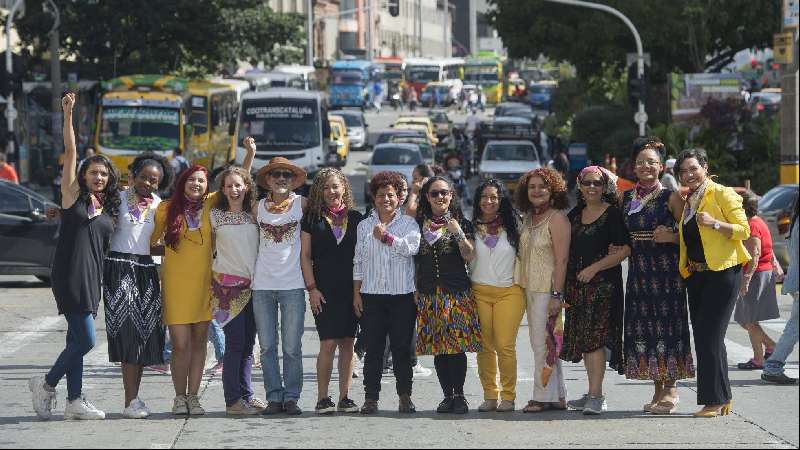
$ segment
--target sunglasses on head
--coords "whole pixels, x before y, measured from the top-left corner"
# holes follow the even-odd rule
[[[281,178],[290,180],[295,178],[295,174],[293,172],[289,171],[285,171],[275,170],[275,171],[270,171],[269,176],[274,179],[279,179]]]
[[[585,187],[603,187],[605,183],[604,181],[600,180],[581,180],[580,184]]]
[[[449,196],[452,192],[451,190],[445,189],[443,190],[433,190],[429,191],[429,194],[432,198],[445,197]]]

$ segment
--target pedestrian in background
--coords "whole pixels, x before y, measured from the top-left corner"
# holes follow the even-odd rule
[[[773,251],[773,242],[768,226],[757,214],[759,197],[753,192],[748,190],[742,193],[743,206],[750,228],[750,237],[745,242],[745,246],[752,259],[744,268],[742,281],[733,319],[748,332],[753,352],[753,358],[736,366],[741,370],[762,370],[766,359],[773,353],[776,345],[758,322],[780,318],[780,313],[778,308],[776,284],[782,281],[783,271]]]
[[[0,179],[4,179],[11,182],[15,184],[19,184],[19,180],[15,169],[13,165],[8,163],[6,155],[4,152],[0,152]]]
[[[309,205],[302,222],[301,249],[301,263],[306,287],[320,342],[317,365],[318,400],[315,410],[321,415],[335,412],[358,413],[360,408],[348,397],[352,381],[354,345],[358,324],[352,305],[353,293],[353,284],[346,281],[352,279],[358,225],[363,217],[354,207],[352,188],[344,174],[339,169],[325,168],[316,175],[309,194]],[[334,404],[328,393],[337,347],[339,352],[338,368],[339,378],[339,392],[338,403]]]
[[[570,408],[580,410],[585,414],[602,414],[607,408],[606,399],[603,393],[603,382],[607,360],[610,367],[623,374],[622,348],[623,306],[624,299],[621,263],[630,253],[629,239],[618,203],[616,191],[616,177],[605,169],[597,166],[589,166],[581,171],[577,179],[579,185],[578,204],[568,215],[571,226],[570,253],[565,288],[565,301],[567,305],[564,329],[564,342],[560,358],[575,363],[583,360],[587,371],[589,390],[582,398],[568,402]],[[618,252],[610,253],[608,248],[612,244],[621,248]]]
[[[234,416],[260,414],[267,405],[253,394],[252,381],[253,349],[255,342],[256,331],[251,288],[258,248],[259,238],[258,228],[252,213],[257,192],[249,172],[237,166],[232,166],[220,174],[216,203],[209,214],[214,240],[214,259],[212,264],[211,299],[212,322],[217,322],[224,333],[224,359],[221,363],[223,388],[226,406],[226,414]],[[256,146],[249,137],[245,142],[245,146]]]
[[[122,364],[122,375],[125,394],[123,416],[132,419],[146,418],[151,412],[138,396],[144,367],[163,363],[163,353],[166,332],[162,320],[162,301],[158,268],[151,255],[150,241],[155,227],[156,210],[161,200],[155,192],[171,184],[172,172],[168,160],[150,152],[136,157],[129,167],[129,189],[119,192],[120,204],[124,205],[120,212],[111,242],[110,251],[105,261],[103,283],[103,293],[109,361]]]
[[[306,172],[283,157],[271,158],[269,164],[260,169],[257,175],[257,183],[268,192],[267,197],[258,202],[253,212],[261,232],[260,242],[253,286],[253,305],[259,342],[262,350],[261,359],[268,405],[264,413],[270,415],[284,412],[290,415],[299,415],[303,413],[298,404],[303,385],[303,367],[302,340],[306,308],[305,293],[306,287],[301,266],[301,222],[306,206],[306,199],[293,192],[305,184]],[[282,346],[283,372],[279,363],[278,342]]]
[[[785,374],[784,367],[786,360],[798,342],[798,325],[800,320],[798,306],[800,279],[799,273],[798,256],[800,252],[800,242],[798,218],[799,205],[796,198],[790,226],[790,241],[789,246],[790,264],[783,283],[782,294],[793,296],[793,301],[791,315],[779,340],[772,355],[767,360],[762,374],[761,379],[767,382],[779,384],[797,384],[797,379],[789,377]]]
[[[674,413],[679,401],[676,381],[695,377],[695,372],[691,348],[686,289],[678,270],[679,252],[679,238],[676,228],[685,204],[679,193],[662,184],[658,179],[663,170],[664,146],[658,138],[651,138],[646,142],[635,145],[631,158],[634,163],[637,182],[634,189],[625,193],[622,203],[623,216],[630,238],[631,253],[629,262],[625,306],[624,341],[625,378],[636,380],[651,380],[655,386],[652,399],[643,406],[643,411],[659,414]]]
[[[530,343],[534,356],[534,382],[533,397],[523,412],[534,413],[552,409],[563,410],[567,408],[566,401],[567,393],[561,361],[557,357],[548,365],[548,353],[556,350],[547,347],[548,338],[555,333],[555,324],[562,309],[570,248],[570,222],[561,211],[568,207],[566,185],[560,174],[553,169],[542,168],[526,173],[520,180],[517,196],[517,204],[525,216],[520,239],[519,261],[515,275],[516,282],[525,289]],[[543,373],[547,369],[552,370],[546,381]]]
[[[513,207],[511,199],[503,183],[491,178],[480,184],[475,191],[473,204],[479,208],[472,220],[475,237],[472,242],[475,249],[475,257],[470,263],[472,290],[476,299],[482,339],[481,344],[482,348],[477,357],[479,375],[484,393],[484,401],[477,410],[481,412],[509,412],[514,410],[516,395],[517,371],[516,340],[520,324],[525,312],[525,301],[524,292],[514,277],[520,239],[520,227],[518,214]],[[497,385],[498,366],[502,391]]]
[[[477,352],[481,350],[481,331],[476,302],[471,290],[471,284],[466,266],[474,257],[472,224],[463,217],[453,185],[447,178],[434,176],[422,186],[416,220],[422,235],[419,252],[415,258],[417,281],[417,355],[435,355],[434,362],[444,398],[437,408],[438,413],[466,414],[469,408],[464,392],[467,367],[466,352]]]
[[[675,158],[668,158],[665,163],[665,168],[662,176],[660,181],[663,186],[668,189],[675,192],[680,192],[680,188],[676,178],[675,177],[674,167],[676,162]]]
[[[695,417],[715,417],[730,414],[732,396],[728,374],[727,354],[724,340],[742,280],[741,271],[742,265],[752,259],[742,243],[750,237],[750,229],[740,196],[732,189],[716,183],[710,179],[707,153],[701,149],[690,149],[682,151],[676,161],[682,185],[689,187],[689,194],[680,224],[680,273],[686,281],[691,321],[694,334],[697,363],[697,403],[705,407],[695,413]]]
[[[50,418],[56,401],[56,387],[62,378],[67,377],[67,403],[64,416],[68,420],[89,420],[104,419],[106,415],[86,399],[82,391],[83,358],[96,344],[94,324],[100,302],[105,257],[109,249],[120,207],[117,185],[119,177],[110,160],[103,156],[94,156],[77,172],[77,152],[72,121],[76,98],[74,93],[67,93],[62,99],[65,166],[66,170],[62,186],[61,221],[51,274],[52,288],[59,314],[65,315],[68,325],[66,346],[46,376],[36,376],[30,379],[28,385],[32,395],[33,408],[39,417],[46,420]]]
[[[395,374],[400,413],[413,413],[417,411],[411,399],[413,379],[412,374],[410,346],[417,314],[414,299],[415,284],[413,256],[419,251],[420,239],[419,227],[414,220],[399,211],[400,199],[398,193],[402,188],[402,176],[393,172],[380,172],[370,180],[370,192],[375,208],[358,226],[356,247],[353,265],[353,308],[363,327],[367,338],[367,347],[364,359],[364,378],[365,400],[360,412],[369,415],[377,413],[382,373],[383,359],[387,336],[390,342]]]

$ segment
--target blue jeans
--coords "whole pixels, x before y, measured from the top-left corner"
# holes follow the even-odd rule
[[[67,379],[67,400],[72,401],[81,397],[82,393],[83,357],[95,346],[96,342],[94,319],[92,313],[66,313],[65,317],[68,324],[66,339],[66,346],[45,378],[46,383],[50,386],[55,387],[65,375]]]
[[[218,362],[222,362],[224,358],[225,350],[225,336],[224,331],[217,321],[212,319],[210,323],[209,341],[212,342],[214,348],[216,361]]]
[[[304,328],[306,306],[304,289],[280,291],[267,291],[259,290],[253,291],[253,307],[257,332],[261,349],[261,361],[267,401],[276,402],[298,401],[300,397],[303,383],[303,366],[302,339]],[[280,341],[282,345],[283,361],[283,379],[281,375],[278,354],[279,306],[280,308]]]
[[[784,366],[786,360],[793,350],[798,341],[798,323],[800,320],[798,308],[798,302],[799,296],[796,292],[793,296],[793,305],[791,315],[779,340],[771,357],[766,361],[763,373],[771,375],[779,375],[784,373]]]

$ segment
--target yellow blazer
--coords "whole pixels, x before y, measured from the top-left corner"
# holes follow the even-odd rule
[[[750,237],[750,229],[747,218],[742,205],[742,198],[732,188],[721,185],[709,180],[708,186],[698,208],[698,212],[706,212],[719,221],[733,225],[733,233],[730,239],[718,231],[708,227],[699,226],[700,235],[708,267],[713,271],[721,271],[750,261],[751,257],[744,246],[744,242]],[[679,270],[684,279],[689,277],[687,250],[683,234],[683,215],[679,230],[680,238],[680,253]]]

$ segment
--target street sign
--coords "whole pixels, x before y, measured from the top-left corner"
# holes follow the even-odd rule
[[[794,61],[794,52],[793,37],[792,33],[778,33],[774,35],[774,43],[773,47],[774,61],[780,64],[791,65]]]
[[[783,29],[792,28],[797,28],[800,23],[800,0],[783,0]]]
[[[626,58],[627,63],[626,66],[630,66],[632,64],[636,63],[638,60],[638,54],[636,53],[627,53]],[[650,66],[651,64],[651,54],[646,52],[644,53],[643,54],[643,58],[646,65]]]
[[[637,112],[634,116],[635,123],[640,124],[646,124],[648,120],[648,117],[647,113],[643,112]]]

